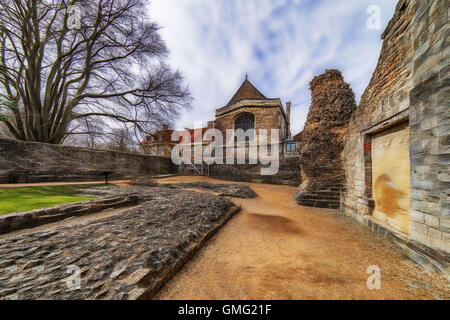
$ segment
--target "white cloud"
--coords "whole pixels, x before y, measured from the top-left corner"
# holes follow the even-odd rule
[[[183,113],[177,124],[177,128],[192,127],[194,120],[208,121],[214,119],[215,109],[224,106],[232,96],[248,72],[250,81],[268,97],[280,97],[284,102],[292,101],[294,105],[292,112],[292,130],[295,134],[302,129],[308,111],[310,98],[309,81],[327,68],[339,68],[343,73],[346,81],[350,83],[358,99],[367,85],[377,61],[381,44],[380,34],[384,30],[370,30],[366,28],[367,6],[374,4],[380,6],[382,15],[382,27],[386,26],[393,13],[396,4],[395,0],[286,0],[282,1],[260,0],[153,0],[149,7],[149,15],[161,25],[161,34],[171,51],[170,64],[184,74],[194,96],[193,109]]]

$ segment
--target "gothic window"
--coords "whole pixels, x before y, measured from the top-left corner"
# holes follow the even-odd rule
[[[245,132],[250,129],[254,129],[254,117],[252,114],[248,113],[244,113],[235,120],[235,130],[241,129]]]
[[[248,130],[254,130],[255,128],[254,118],[253,114],[249,113],[245,113],[236,118],[235,123],[235,131],[239,129],[242,129],[245,134]],[[248,139],[253,139],[253,136],[254,132],[252,131],[250,133],[250,137],[246,136],[246,141],[250,140]],[[237,139],[237,137],[235,137],[235,142]]]

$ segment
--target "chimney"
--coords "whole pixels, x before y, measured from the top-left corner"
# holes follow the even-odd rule
[[[162,129],[163,131],[167,131],[168,129],[168,124],[162,124]]]
[[[291,102],[287,102],[286,105],[286,110],[287,126],[287,135],[289,139],[291,136],[290,126],[291,118],[290,120],[291,110]]]

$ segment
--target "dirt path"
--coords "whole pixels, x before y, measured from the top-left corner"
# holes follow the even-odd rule
[[[450,298],[448,283],[445,278],[434,273],[430,274],[403,256],[398,248],[385,239],[366,230],[355,221],[336,212],[298,206],[293,198],[298,188],[247,183],[260,197],[253,199],[232,199],[243,207],[241,212],[226,225],[154,298],[159,299],[423,299]],[[369,290],[366,284],[368,276],[367,268],[372,265],[378,265],[381,270],[381,290]],[[157,180],[161,183],[170,183],[184,181],[219,181],[203,177],[174,177]]]

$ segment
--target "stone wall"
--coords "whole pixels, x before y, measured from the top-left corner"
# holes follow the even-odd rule
[[[450,25],[448,21],[449,0],[428,1],[429,7],[421,1],[416,1],[417,8],[414,18],[415,22],[412,29],[414,50],[414,62],[412,68],[413,75],[412,82],[413,87],[409,94],[410,102],[410,114],[409,118],[411,139],[410,149],[411,161],[411,224],[410,238],[434,248],[438,248],[450,253],[450,86]]]
[[[57,181],[90,181],[103,179],[99,174],[104,171],[115,171],[110,177],[112,179],[121,179],[130,178],[135,175],[147,175],[164,174],[177,172],[169,158],[153,157],[130,153],[96,150],[57,145],[18,141],[0,138],[0,183],[7,183]]]
[[[262,176],[260,172],[262,166],[264,165],[258,164],[252,165],[248,164],[242,165],[231,165],[225,164],[221,165],[215,164],[210,167],[209,176],[232,181],[237,181],[252,182],[273,184],[297,186],[301,183],[301,180],[299,168],[299,157],[284,157],[280,156],[280,165],[278,173],[276,175],[266,176]]]
[[[450,252],[450,212],[449,203],[450,177],[449,170],[450,158],[449,119],[450,83],[449,70],[448,9],[450,0],[402,0],[398,2],[395,14],[382,36],[384,40],[378,64],[370,82],[361,99],[361,103],[353,115],[344,139],[345,186],[347,190],[343,203],[344,211],[366,224],[378,223],[401,238],[412,244],[417,243],[426,248],[431,256],[436,252]],[[409,129],[410,181],[410,190],[409,221],[407,227],[397,231],[389,221],[379,221],[373,214],[376,205],[373,192],[376,182],[372,180],[372,139],[380,132],[405,124]]]
[[[302,205],[328,208],[338,208],[340,200],[340,190],[343,186],[344,180],[344,173],[341,155],[343,148],[342,137],[347,127],[348,121],[356,107],[355,96],[348,83],[344,82],[341,72],[337,70],[328,70],[323,74],[316,77],[310,83],[312,100],[304,130],[302,134],[302,140],[299,145],[301,174],[302,183],[296,200]]]

